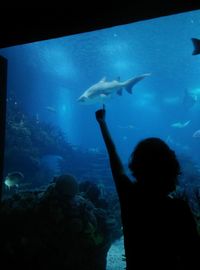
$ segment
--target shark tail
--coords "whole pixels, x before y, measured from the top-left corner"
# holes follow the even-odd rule
[[[134,85],[146,77],[152,75],[149,73],[147,73],[139,76],[126,81],[124,85],[124,87],[128,93],[132,94],[132,89]]]
[[[200,54],[200,40],[195,38],[190,39],[192,40],[194,47],[194,49],[192,55],[195,55]]]

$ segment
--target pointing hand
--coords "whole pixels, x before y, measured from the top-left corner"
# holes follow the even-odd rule
[[[96,118],[99,123],[102,122],[106,121],[105,120],[106,111],[105,110],[105,105],[103,105],[103,109],[97,110],[95,114],[96,114]]]

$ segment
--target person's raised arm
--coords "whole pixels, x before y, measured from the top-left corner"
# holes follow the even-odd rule
[[[106,112],[104,108],[97,111],[96,112],[96,118],[99,124],[104,141],[109,155],[110,163],[112,172],[116,185],[122,174],[125,174],[123,165],[118,154],[114,143],[112,139],[106,123],[105,116]]]

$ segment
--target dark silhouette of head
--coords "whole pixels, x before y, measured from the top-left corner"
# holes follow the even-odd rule
[[[167,194],[175,190],[178,177],[180,173],[180,166],[174,151],[170,149],[168,145],[165,142],[158,138],[148,138],[143,140],[138,143],[130,157],[129,168],[136,179],[139,182],[149,189],[156,191],[154,192],[159,192]]]

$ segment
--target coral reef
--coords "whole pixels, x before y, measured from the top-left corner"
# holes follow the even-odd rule
[[[114,210],[113,196],[101,197],[101,202],[105,201],[103,209],[99,205],[100,195],[100,191],[97,186],[90,190],[90,197],[85,189],[83,191],[83,186],[90,186],[94,187],[92,183],[78,183],[74,176],[65,174],[58,177],[48,186],[44,189],[16,193],[11,197],[4,200],[1,206],[0,217],[1,231],[0,229],[1,247],[0,256],[2,264],[7,266],[8,269],[15,267],[22,269],[47,269],[102,270],[106,270],[106,260],[108,251],[113,242],[122,236],[120,217],[119,204]],[[99,195],[95,199],[97,192]],[[116,202],[117,198],[115,193]],[[93,198],[93,201],[89,198]]]
[[[190,158],[189,157],[182,154],[183,155],[179,156],[179,160],[181,165],[181,169],[182,173],[181,173],[176,191],[172,194],[175,198],[176,197],[180,198],[186,201],[190,207],[196,221],[199,234],[200,236],[200,169],[199,165]]]
[[[10,190],[4,190],[4,199],[0,211],[1,263],[9,269],[18,267],[22,269],[43,269],[98,270],[105,270],[107,253],[113,242],[122,236],[119,201],[113,187],[106,154],[91,149],[83,150],[70,144],[64,134],[56,127],[47,123],[41,122],[25,114],[13,97],[8,99],[7,116],[4,176],[13,171],[22,171],[25,180],[20,184],[20,188],[14,188]],[[180,178],[178,190],[172,195],[180,196],[189,202],[190,206],[197,221],[200,234],[200,168],[189,158],[182,155],[179,158],[183,169],[183,173]],[[55,155],[62,158],[58,160],[60,173],[52,181],[52,174],[51,170],[42,166],[41,159],[47,155]]]
[[[89,179],[93,181],[97,181],[106,182],[108,185],[112,183],[107,157],[105,153],[96,152],[88,150],[83,150],[70,144],[67,139],[66,135],[56,126],[37,119],[37,117],[25,114],[25,113],[21,105],[16,102],[16,99],[11,94],[7,101],[6,141],[5,150],[4,176],[13,171],[21,171],[24,176],[24,183],[22,183],[21,188],[23,188],[23,184],[29,182],[29,188],[38,187],[45,184],[48,184],[52,177],[52,172],[50,168],[45,168],[42,163],[42,160],[44,156],[52,155],[61,157],[58,162],[59,174],[64,174],[66,171],[82,180]],[[5,190],[4,193],[10,193]]]

